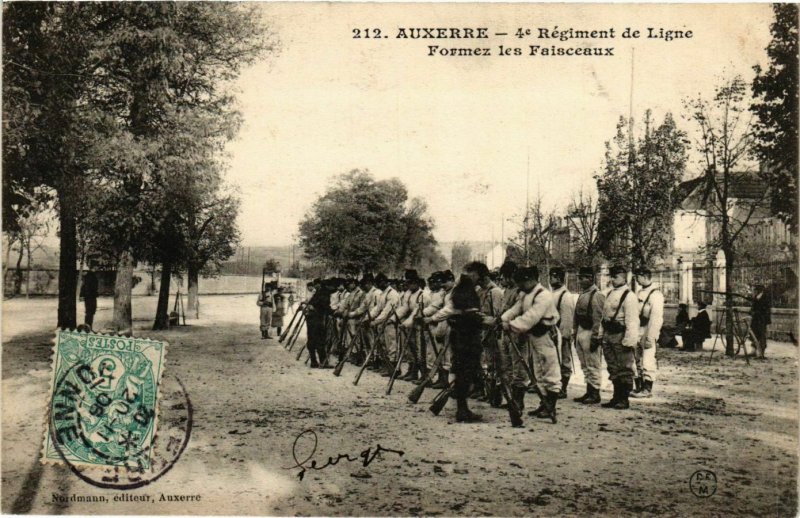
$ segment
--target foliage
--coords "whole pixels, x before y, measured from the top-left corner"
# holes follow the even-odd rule
[[[678,129],[671,114],[667,113],[662,123],[656,126],[648,109],[644,115],[644,133],[636,140],[631,132],[631,122],[620,117],[615,137],[606,143],[606,151],[603,171],[596,176],[600,216],[598,222],[598,237],[601,250],[607,258],[625,263],[633,267],[649,264],[668,248],[673,215],[678,204],[677,189],[682,179],[687,159],[687,142],[685,133]]]
[[[354,170],[337,177],[328,191],[317,200],[299,225],[300,242],[306,257],[317,262],[330,271],[353,274],[406,267],[415,267],[431,254],[436,242],[432,234],[433,223],[427,213],[427,206],[420,200],[414,199],[409,202],[406,187],[397,179],[377,181],[366,171]]]
[[[753,93],[756,99],[750,108],[758,117],[758,124],[754,127],[757,140],[755,151],[765,166],[763,176],[770,187],[772,211],[793,228],[797,229],[798,140],[798,97],[799,93],[798,70],[798,5],[790,3],[777,4],[772,4],[776,20],[771,26],[772,40],[766,50],[770,60],[768,69],[764,71],[758,66],[754,67],[757,75],[753,84]]]

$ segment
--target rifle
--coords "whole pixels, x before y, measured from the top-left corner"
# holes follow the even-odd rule
[[[291,351],[295,344],[301,328],[306,321],[306,313],[304,312],[301,316],[301,318],[295,328],[292,334],[288,343],[288,350]]]
[[[296,319],[299,314],[305,314],[305,308],[307,304],[306,302],[302,302],[298,307],[284,332],[280,335],[278,342],[282,343],[289,334],[290,330]]]
[[[344,366],[344,364],[352,352],[360,335],[359,329],[355,335],[350,334],[349,326],[347,328],[347,320],[345,320],[345,329],[344,333],[350,336],[350,340],[348,345],[343,354],[338,361],[332,373],[336,376],[340,376]]]
[[[398,372],[402,363],[405,351],[405,346],[407,341],[408,335],[401,326],[397,338],[398,342],[398,346],[397,350],[398,356],[396,363],[390,377],[385,395],[390,395]],[[396,318],[396,312],[392,311]]]
[[[449,344],[445,344],[443,348],[439,351],[435,360],[425,379],[418,385],[414,388],[408,396],[408,400],[412,403],[417,403],[429,382],[430,382],[444,359],[445,354],[448,348]]]
[[[386,325],[388,324],[388,318],[380,327],[380,329],[377,334],[373,332],[373,339],[371,348],[353,383],[355,385],[357,385],[363,372],[373,357],[373,355],[378,356],[378,349],[379,341],[385,342],[384,334]],[[372,332],[371,325],[374,319],[368,314],[367,328],[368,332]],[[392,305],[391,311],[394,311],[394,305]]]
[[[361,376],[372,358],[373,354],[375,351],[377,340],[373,334],[372,344],[365,359],[358,372],[353,382],[353,385],[357,386]],[[367,309],[367,318],[366,322],[360,322],[362,337],[362,343],[364,333],[368,333],[372,332],[371,323],[373,319]]]
[[[345,333],[345,329],[340,330],[337,322],[336,321],[336,316],[332,314],[332,324],[333,328],[332,335],[333,335],[332,339],[328,342],[325,353],[325,358],[322,363],[322,367],[325,368],[329,366],[329,359],[333,351],[335,345],[337,348],[341,342],[344,338]]]
[[[442,410],[446,405],[454,389],[455,382],[450,382],[448,386],[440,391],[434,399],[429,409],[434,415],[438,416]]]
[[[518,407],[516,402],[512,396],[512,392],[502,375],[498,376],[500,389],[507,402],[508,406],[507,405],[510,420],[513,427],[520,427],[523,425],[522,416],[522,410]],[[490,333],[496,334],[502,329],[501,326],[497,325],[490,330]],[[493,354],[493,360],[496,364],[496,358]]]
[[[509,333],[505,333],[507,338],[511,344],[518,356],[525,369],[531,380],[536,391],[540,398],[544,399],[544,397],[540,390],[533,370],[525,358],[521,353],[517,345],[516,341],[516,337]]]

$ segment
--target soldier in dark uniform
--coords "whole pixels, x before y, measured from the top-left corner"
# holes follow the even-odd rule
[[[482,323],[483,319],[480,313],[480,299],[475,290],[475,285],[468,276],[462,275],[453,290],[452,299],[452,312],[447,319],[450,329],[450,337],[452,349],[452,372],[455,376],[454,396],[457,403],[456,422],[476,422],[482,420],[482,416],[469,411],[467,401],[471,386],[480,372],[480,359],[482,350],[481,339]]]
[[[84,324],[90,329],[92,329],[94,316],[97,308],[98,286],[98,280],[92,264],[90,264],[84,277],[80,292],[80,297],[84,298],[85,310]]]
[[[310,366],[317,369],[324,361],[325,349],[325,319],[330,312],[330,296],[335,288],[331,289],[330,283],[325,282],[321,282],[309,301],[306,314],[307,334],[307,346],[310,358]]]

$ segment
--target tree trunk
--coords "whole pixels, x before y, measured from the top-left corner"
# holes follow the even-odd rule
[[[197,268],[190,264],[188,268],[187,276],[188,280],[188,306],[187,311],[195,316],[195,318],[199,318],[199,302],[198,298],[199,280],[199,273]]]
[[[57,324],[60,329],[72,329],[76,327],[77,315],[77,273],[76,269],[77,251],[77,229],[75,213],[76,204],[74,198],[70,193],[70,186],[60,188],[58,193],[59,201],[59,220],[60,246],[59,269],[59,295]]]
[[[734,340],[734,331],[733,308],[734,304],[733,289],[733,279],[732,275],[735,262],[734,259],[734,253],[731,249],[723,250],[725,257],[725,266],[726,270],[725,274],[725,319],[726,323],[725,327],[726,339],[726,356],[733,357],[735,353]]]
[[[3,288],[5,292],[5,282],[8,269],[8,265],[10,261],[10,253],[14,243],[16,240],[12,234],[8,234],[8,241],[7,246],[5,250],[5,257],[2,266],[2,270]]]
[[[112,327],[116,333],[129,335],[132,331],[132,299],[133,271],[134,265],[133,256],[130,250],[126,250],[121,253],[117,265],[114,294],[114,303]]]
[[[171,262],[165,262],[162,266],[162,268],[159,293],[155,318],[153,326],[153,330],[163,330],[169,328],[169,295],[172,267]]]

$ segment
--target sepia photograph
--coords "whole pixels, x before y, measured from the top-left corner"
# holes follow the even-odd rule
[[[799,67],[797,3],[426,3],[131,1],[2,3],[2,238],[0,512],[7,515],[358,516],[797,516],[800,439],[798,385],[798,71]]]

